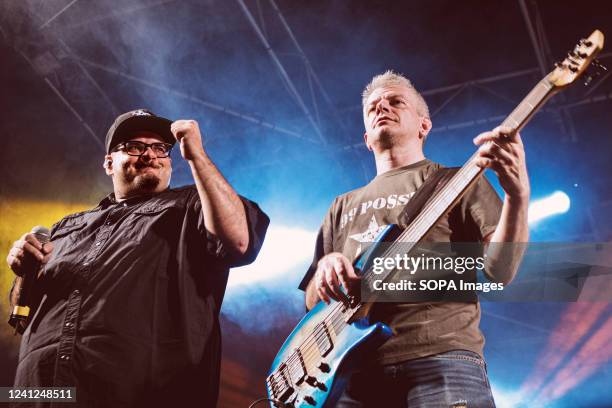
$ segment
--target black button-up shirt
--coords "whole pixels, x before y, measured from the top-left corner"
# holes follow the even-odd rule
[[[40,303],[22,339],[15,386],[76,386],[78,406],[162,406],[183,402],[211,408],[216,405],[220,358],[220,333],[218,317],[226,286],[229,268],[253,262],[260,248],[270,219],[254,203],[242,198],[249,226],[249,246],[246,254],[238,258],[231,257],[218,239],[206,229],[196,187],[189,186],[152,195],[136,197],[117,203],[111,194],[92,210],[68,216],[53,226],[51,236],[54,246],[53,254],[36,286]]]

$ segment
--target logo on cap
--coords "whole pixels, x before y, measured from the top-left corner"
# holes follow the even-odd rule
[[[139,110],[134,111],[132,114],[132,116],[153,116],[152,114],[144,110],[139,109]]]

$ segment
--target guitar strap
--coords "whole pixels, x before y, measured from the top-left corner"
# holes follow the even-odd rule
[[[445,168],[443,167],[431,174],[418,189],[399,215],[397,224],[402,231],[406,229],[420,213],[432,197],[447,184],[460,168],[456,167]],[[458,292],[449,297],[449,292],[442,290],[437,291],[429,290],[425,298],[418,300],[418,296],[414,296],[414,301],[440,301],[449,300],[463,302],[477,302],[477,297],[476,292],[468,290],[463,290]],[[462,275],[464,280],[468,281],[472,281],[476,279],[475,275]],[[435,253],[441,249],[435,247],[426,247],[430,253]]]
[[[402,230],[406,229],[421,211],[426,204],[434,195],[438,191],[445,186],[452,177],[459,169],[459,167],[442,167],[426,178],[424,182],[417,190],[414,195],[409,201],[400,214],[398,218],[398,225]]]

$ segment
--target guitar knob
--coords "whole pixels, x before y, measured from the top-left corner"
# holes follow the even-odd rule
[[[304,399],[304,401],[310,405],[316,405],[316,403],[315,399],[311,396],[305,396]]]
[[[324,383],[320,382],[316,379],[316,377],[309,376],[305,381],[305,382],[313,387],[317,388],[325,392],[327,391],[327,387]]]
[[[318,367],[318,369],[325,373],[331,372],[330,371],[330,367],[327,363],[323,362],[321,362]]]
[[[314,387],[316,387],[318,383],[318,380],[315,378],[317,377],[309,376],[305,379],[305,381],[306,383]]]

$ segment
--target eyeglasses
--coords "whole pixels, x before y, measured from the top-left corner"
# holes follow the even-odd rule
[[[144,154],[149,146],[157,158],[164,158],[168,157],[171,151],[173,146],[167,143],[156,143],[148,144],[138,141],[130,141],[119,144],[114,150],[121,150],[125,151],[128,155],[133,156],[140,156]]]

